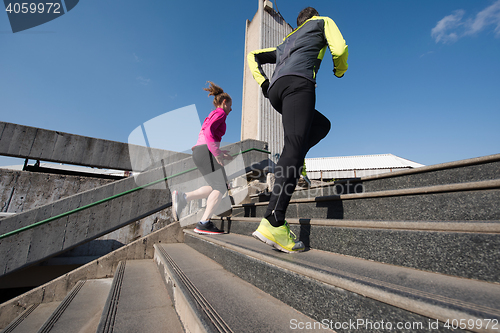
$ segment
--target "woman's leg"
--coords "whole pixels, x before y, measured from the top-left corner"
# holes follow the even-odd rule
[[[204,221],[208,221],[222,202],[222,198],[227,190],[226,179],[227,179],[223,167],[218,164],[213,155],[209,152],[208,147],[205,145],[194,148],[193,159],[208,185],[187,194],[187,199],[191,199],[207,198],[207,204],[201,220]]]
[[[208,197],[207,202],[206,208],[201,220],[204,221],[208,221],[212,216],[214,211],[216,210],[220,203],[223,195],[220,191],[216,190],[213,190]]]
[[[212,187],[207,185],[208,186],[203,186],[198,189],[197,190],[185,193],[186,197],[185,197],[187,202],[188,201],[206,198],[209,196],[212,191]]]

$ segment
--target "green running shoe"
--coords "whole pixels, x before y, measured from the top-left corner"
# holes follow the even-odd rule
[[[305,247],[302,241],[295,242],[296,236],[291,231],[289,226],[287,222],[282,226],[278,227],[273,227],[266,218],[263,218],[260,223],[258,229],[254,232],[252,234],[254,237],[267,244],[272,246],[281,251],[288,253],[300,252],[305,250]]]

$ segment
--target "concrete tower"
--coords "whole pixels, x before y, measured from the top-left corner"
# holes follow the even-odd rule
[[[266,0],[258,0],[258,10],[253,19],[246,22],[244,79],[243,86],[242,121],[241,140],[250,139],[255,139],[268,142],[271,154],[270,158],[272,162],[276,163],[282,151],[284,143],[281,115],[273,109],[268,99],[263,96],[260,88],[254,79],[248,67],[246,59],[247,54],[253,50],[274,47],[281,43],[286,36],[293,30],[291,26],[285,22],[281,15],[274,10],[271,2]],[[272,64],[267,64],[262,67],[270,79],[276,65]]]

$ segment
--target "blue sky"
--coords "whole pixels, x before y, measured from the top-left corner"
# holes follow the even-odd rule
[[[0,120],[8,122],[124,142],[132,131],[143,123],[169,111],[195,104],[201,120],[213,109],[211,100],[202,89],[210,79],[222,87],[233,97],[233,111],[227,119],[228,127],[224,141],[235,142],[240,140],[245,27],[246,19],[251,20],[257,10],[258,0],[216,2],[199,0],[181,1],[82,0],[72,11],[46,24],[13,35],[6,12],[0,15]],[[427,165],[499,153],[500,133],[500,0],[447,0],[311,1],[279,0],[276,5],[284,17],[294,28],[297,14],[306,5],[314,6],[321,15],[330,16],[337,24],[349,46],[349,69],[343,79],[336,79],[332,73],[332,61],[326,55],[318,75],[317,108],[331,120],[333,127],[329,135],[309,152],[308,157],[324,157],[390,153]],[[0,157],[0,165],[17,164],[10,159]]]

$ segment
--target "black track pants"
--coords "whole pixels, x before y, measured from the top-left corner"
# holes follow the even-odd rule
[[[310,149],[324,138],[329,132],[331,125],[329,120],[315,109],[315,84],[307,79],[296,76],[284,76],[276,81],[269,90],[269,98],[272,105],[282,116],[284,132],[284,148],[275,170],[275,183],[265,217],[272,215],[276,221],[284,221],[286,212],[289,202],[301,173],[305,156]]]

